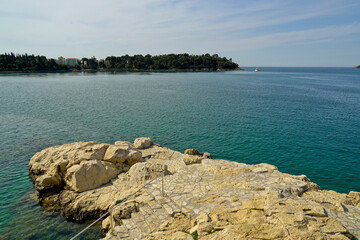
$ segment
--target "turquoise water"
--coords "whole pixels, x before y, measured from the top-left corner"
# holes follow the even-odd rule
[[[265,162],[278,166],[279,170],[292,174],[305,174],[322,188],[345,192],[352,190],[360,191],[360,70],[348,68],[261,68],[259,72],[248,71],[240,72],[158,73],[78,73],[56,74],[0,74],[0,239],[67,239],[85,226],[77,224],[69,224],[58,214],[43,213],[34,196],[34,188],[28,177],[27,170],[29,160],[33,154],[48,146],[77,141],[96,141],[112,143],[118,140],[132,140],[140,136],[149,136],[162,145],[181,151],[192,147],[202,151],[209,151],[215,157],[253,164]],[[92,239],[98,238],[96,227],[90,234]]]

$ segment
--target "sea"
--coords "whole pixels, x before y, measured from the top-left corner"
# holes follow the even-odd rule
[[[323,189],[341,192],[360,191],[360,69],[344,68],[263,68],[254,73],[254,68],[247,68],[243,71],[209,72],[97,72],[0,74],[0,239],[69,239],[86,226],[86,223],[69,223],[58,213],[45,213],[37,201],[34,187],[28,176],[28,160],[37,152],[50,146],[78,141],[96,141],[110,143],[120,140],[133,141],[136,137],[148,136],[153,138],[155,142],[178,151],[194,148],[202,152],[209,152],[216,158],[251,164],[266,163],[276,165],[280,171],[296,175],[304,174]],[[78,239],[97,239],[101,237],[98,224]]]

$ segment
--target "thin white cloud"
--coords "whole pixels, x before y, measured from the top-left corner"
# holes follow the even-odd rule
[[[328,42],[344,36],[348,36],[352,34],[360,33],[360,23],[354,23],[352,24],[326,27],[299,31],[285,32],[273,34],[269,34],[261,36],[256,37],[246,38],[235,40],[231,40],[228,42],[228,46],[232,46],[232,48],[227,50],[236,50],[256,48],[263,48],[267,47],[289,45],[304,44],[318,42]]]
[[[135,1],[115,0],[90,1],[86,0],[69,1],[71,0],[56,1],[34,0],[30,1],[20,0],[0,0],[0,27],[1,31],[0,46],[0,52],[14,51],[45,54],[52,58],[61,55],[78,57],[94,55],[100,57],[111,55],[142,53],[158,54],[172,52],[179,52],[202,53],[206,52],[219,53],[227,51],[238,51],[243,49],[289,45],[329,41],[353,34],[359,33],[359,23],[335,24],[314,28],[313,26],[305,25],[298,29],[280,28],[286,24],[314,20],[327,16],[340,16],[350,10],[360,6],[360,1],[321,0],[317,1],[304,0],[300,2],[295,0],[219,1],[212,0],[200,1],[139,0]]]

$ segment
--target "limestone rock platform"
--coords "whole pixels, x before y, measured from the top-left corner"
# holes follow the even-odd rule
[[[218,159],[209,159],[210,153],[202,154],[197,151],[188,151],[184,154],[153,143],[151,138],[138,138],[134,144],[126,142],[117,142],[113,145],[83,142],[48,148],[34,155],[29,166],[29,172],[39,192],[39,198],[45,209],[58,210],[68,219],[78,221],[97,218],[111,209],[110,213],[102,223],[102,230],[105,239],[272,239],[360,239],[360,192],[352,192],[346,194],[323,190],[304,175],[297,176],[279,172],[276,166],[264,163],[253,165]],[[107,176],[93,181],[97,173]],[[90,171],[91,175],[86,175],[86,171]]]

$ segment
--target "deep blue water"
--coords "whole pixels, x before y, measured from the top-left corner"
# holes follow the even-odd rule
[[[253,164],[264,162],[276,165],[280,171],[298,175],[304,174],[323,188],[347,193],[351,190],[360,191],[360,70],[348,68],[262,68],[256,73],[250,68],[243,72],[153,73],[79,73],[55,74],[0,74],[0,239],[68,239],[85,225],[69,224],[58,214],[43,213],[34,196],[34,188],[28,177],[28,162],[32,155],[48,146],[77,141],[96,141],[112,143],[118,140],[133,141],[136,137],[151,136],[156,142],[179,151],[191,148],[210,152],[214,157]],[[96,239],[97,229],[93,229],[91,237]]]

